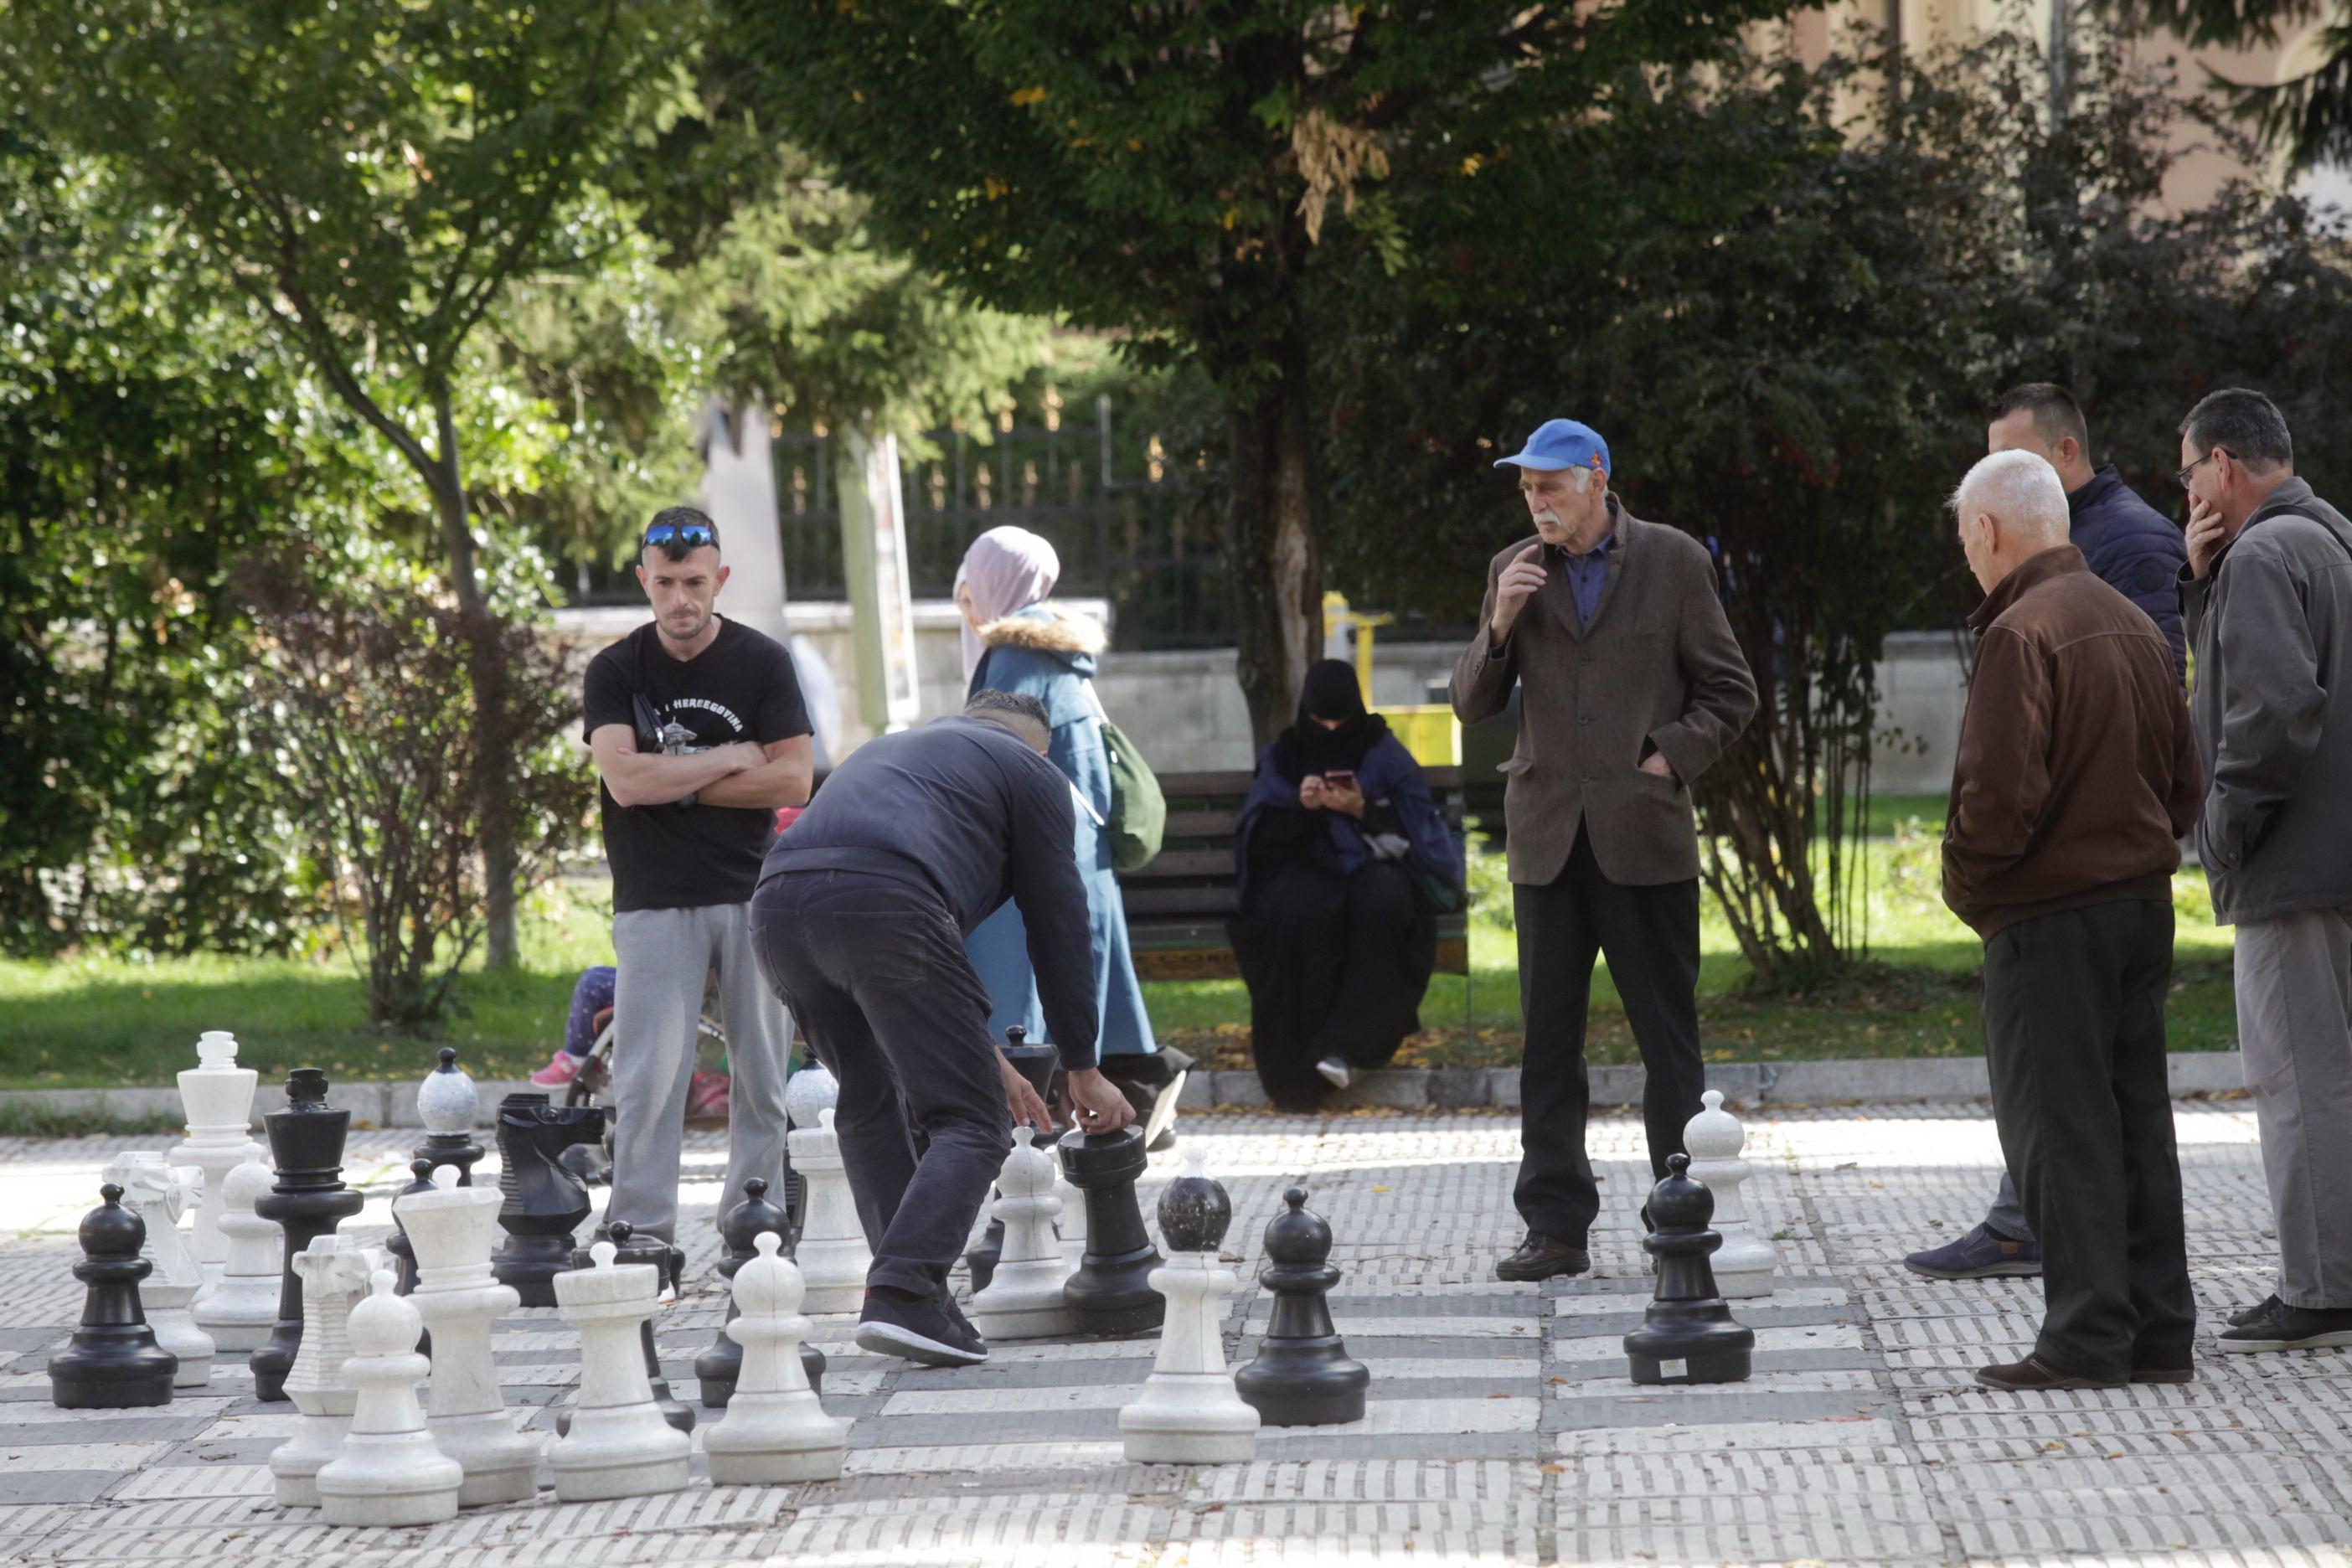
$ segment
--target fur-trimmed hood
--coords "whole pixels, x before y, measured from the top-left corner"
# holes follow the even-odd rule
[[[1065,656],[1075,655],[1098,656],[1107,646],[1107,635],[1101,624],[1090,616],[1076,615],[1047,603],[1020,611],[982,626],[978,634],[985,648],[1006,647]]]

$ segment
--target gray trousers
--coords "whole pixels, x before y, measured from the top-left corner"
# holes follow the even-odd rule
[[[2234,972],[2237,1016],[2246,1083],[2255,1110],[2280,1247],[2277,1294],[2288,1306],[2352,1310],[2352,909],[2305,910],[2237,926]]]
[[[729,1161],[716,1218],[741,1200],[744,1181],[762,1176],[774,1194],[784,1192],[788,1018],[762,979],[751,945],[748,904],[618,912],[613,929],[616,964],[612,1102],[615,1115],[613,1184],[607,1216],[675,1241],[684,1116],[696,1055],[697,1026],[709,972],[715,969],[730,1065]]]
[[[2034,1244],[2036,1239],[2011,1175],[2005,1168],[1994,1199],[1983,1221],[1984,1227],[2006,1240]]]

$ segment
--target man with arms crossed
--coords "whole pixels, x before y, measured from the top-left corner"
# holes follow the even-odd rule
[[[716,614],[713,603],[728,578],[715,526],[700,510],[679,506],[660,511],[645,532],[637,573],[656,618],[593,658],[584,679],[584,731],[600,776],[603,832],[614,888],[614,1167],[608,1216],[675,1242],[681,1141],[705,978],[716,971],[730,1059],[730,1154],[719,1215],[753,1176],[783,1192],[787,1021],[763,984],[751,949],[748,909],[779,806],[805,804],[812,780],[810,728],[790,657],[773,640]],[[640,740],[641,714],[656,731]]]

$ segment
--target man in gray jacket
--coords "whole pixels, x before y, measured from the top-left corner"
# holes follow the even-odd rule
[[[2234,973],[2240,1041],[2261,1135],[2282,1257],[2276,1292],[2235,1317],[2218,1342],[2223,1351],[2252,1352],[2352,1344],[2352,525],[2294,475],[2289,429],[2280,411],[2261,393],[2233,388],[2209,395],[2182,421],[2180,479],[2192,500],[2180,589],[2195,671],[2190,710],[2210,785],[2195,834],[2218,921],[2237,925]]]

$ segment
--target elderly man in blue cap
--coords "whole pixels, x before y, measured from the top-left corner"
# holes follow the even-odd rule
[[[1527,1281],[1586,1271],[1599,1193],[1584,1142],[1590,1094],[1583,1048],[1594,957],[1605,953],[1645,1066],[1644,1119],[1653,1172],[1663,1176],[1705,1085],[1694,994],[1698,968],[1698,850],[1690,787],[1740,734],[1758,706],[1755,684],[1722,607],[1706,549],[1677,529],[1633,518],[1610,488],[1610,449],[1597,432],[1575,420],[1552,419],[1497,467],[1514,467],[1534,532],[1496,554],[1488,568],[1481,628],[1452,676],[1452,705],[1465,723],[1503,711],[1516,682],[1522,703],[1515,755],[1502,766],[1523,1002],[1522,1160],[1514,1199],[1528,1230],[1524,1243],[1496,1267],[1498,1279]]]

